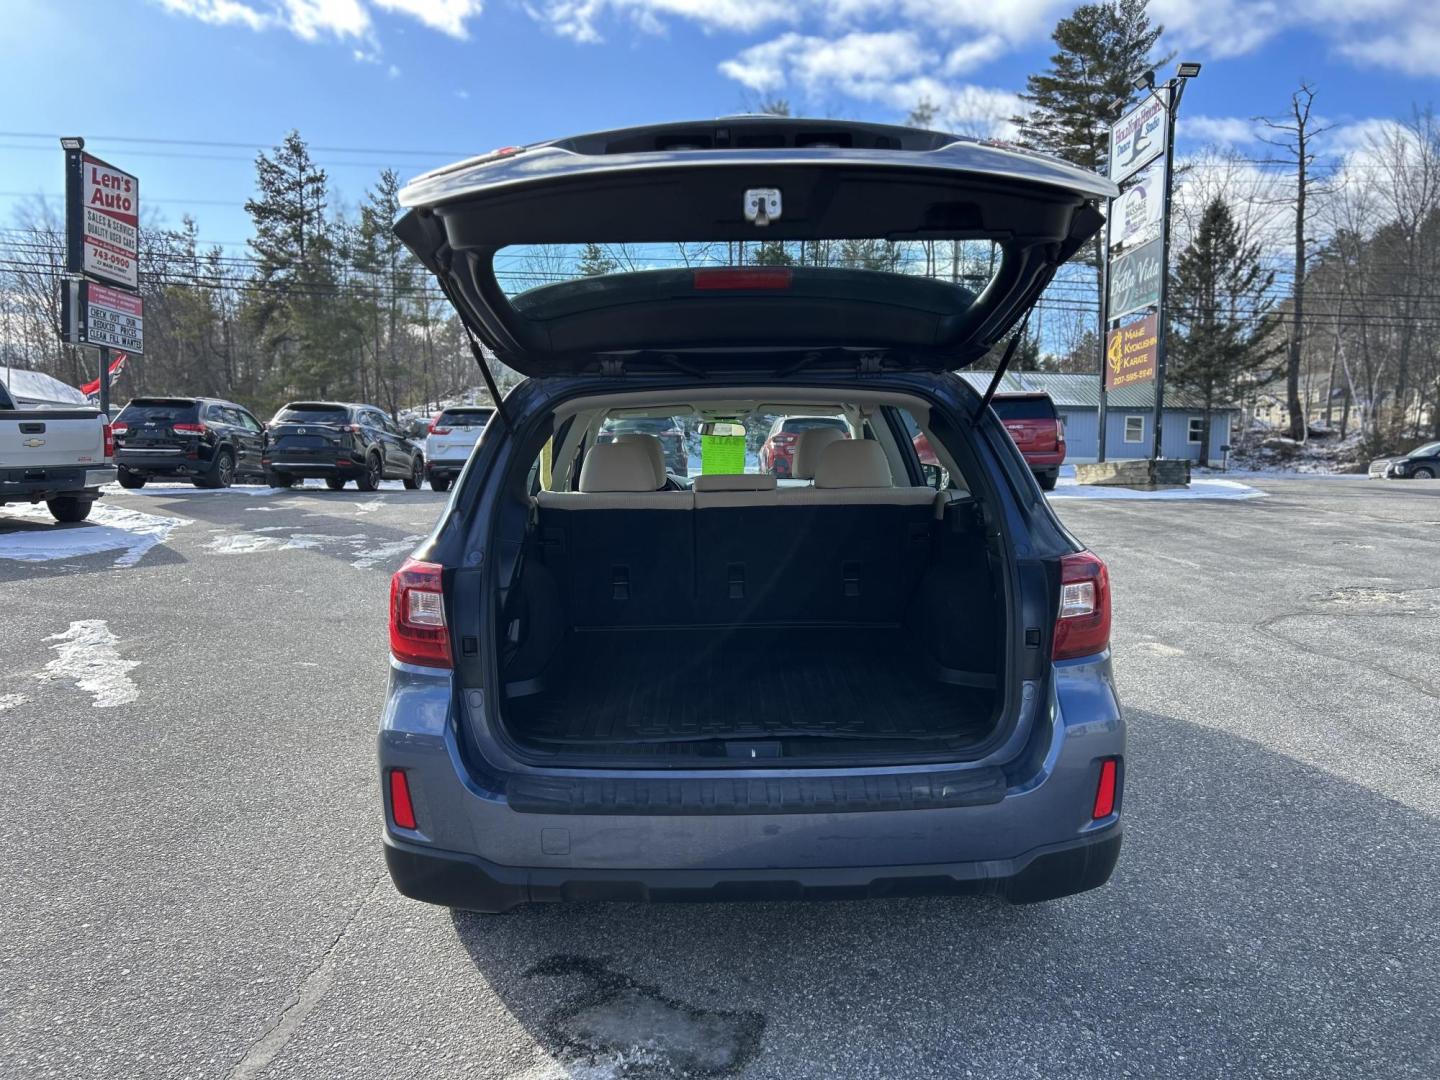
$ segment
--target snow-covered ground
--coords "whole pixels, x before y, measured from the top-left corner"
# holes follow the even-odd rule
[[[1054,491],[1049,493],[1050,499],[1141,500],[1178,501],[1193,500],[1239,500],[1263,497],[1268,493],[1237,480],[1193,479],[1188,487],[1166,488],[1154,490],[1142,490],[1119,487],[1080,484],[1072,477],[1061,476]]]
[[[96,502],[87,521],[79,524],[57,524],[43,504],[0,508],[0,558],[28,562],[48,562],[112,551],[116,553],[114,565],[118,567],[134,566],[152,547],[167,542],[174,529],[192,523],[189,518],[155,515],[108,503],[102,499]],[[15,529],[4,528],[16,520],[27,527]]]

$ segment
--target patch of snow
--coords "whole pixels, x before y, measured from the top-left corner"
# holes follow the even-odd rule
[[[187,482],[163,482],[149,481],[143,489],[126,489],[115,483],[105,485],[100,489],[106,493],[140,496],[173,497],[181,495],[190,496],[213,496],[236,495],[261,497],[285,494],[287,489],[271,488],[265,485],[238,485],[228,488],[198,488]]]
[[[1240,500],[1265,497],[1267,493],[1238,481],[1211,479],[1193,479],[1188,487],[1166,488],[1154,490],[1142,490],[1130,488],[1079,484],[1074,479],[1061,476],[1054,490],[1048,494],[1051,499],[1136,500],[1184,501],[1189,500]]]
[[[15,708],[26,703],[29,699],[24,694],[16,693],[0,694],[0,712]]]
[[[1156,656],[1172,657],[1185,655],[1185,650],[1155,641],[1145,641],[1138,644],[1138,649]]]
[[[380,563],[388,561],[400,555],[408,554],[424,536],[412,535],[401,540],[381,545],[359,553],[359,557],[350,564],[358,569],[368,569]]]
[[[279,537],[250,533],[220,535],[205,545],[207,549],[223,555],[248,554],[277,549],[284,545],[284,540]]]
[[[123,659],[116,648],[117,639],[103,619],[72,621],[67,631],[44,638],[58,654],[36,678],[47,681],[71,680],[78,688],[92,695],[94,708],[114,707],[135,701],[139,695],[138,688],[127,673],[141,662]]]
[[[382,500],[377,499],[366,502],[362,502],[354,504],[357,513],[370,513],[376,511],[384,505]]]
[[[166,543],[175,528],[192,523],[191,519],[153,515],[107,503],[103,499],[96,501],[86,522],[73,524],[56,524],[44,504],[5,508],[0,514],[0,526],[9,518],[50,523],[50,528],[0,532],[0,558],[29,562],[55,561],[117,550],[121,552],[113,564],[118,567],[134,566],[153,546]]]

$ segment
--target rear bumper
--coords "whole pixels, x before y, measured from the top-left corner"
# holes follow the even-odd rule
[[[437,479],[454,479],[458,477],[468,463],[464,460],[447,460],[431,461],[427,460],[425,464],[426,478]]]
[[[1065,452],[1054,452],[1046,453],[1028,452],[1023,454],[1025,460],[1032,470],[1039,471],[1048,471],[1056,469],[1065,462]]]
[[[613,871],[571,868],[517,868],[497,865],[473,855],[437,850],[385,837],[385,858],[393,882],[400,893],[421,901],[470,910],[500,912],[529,902],[642,901],[695,901],[849,899],[936,894],[998,895],[1017,903],[1045,901],[1098,887],[1108,881],[1119,857],[1122,835],[1119,822],[1099,835],[1032,851],[1011,859],[899,866],[721,870],[665,869]]]
[[[118,450],[115,459],[116,465],[130,473],[141,477],[162,476],[197,476],[208,472],[211,466],[210,458],[200,458],[198,449],[195,455],[187,455],[184,451],[168,452],[153,452]]]
[[[57,497],[72,496],[97,497],[99,487],[116,480],[116,471],[113,465],[96,465],[61,468],[0,469],[0,503],[37,502]]]
[[[287,460],[277,458],[267,460],[265,467],[267,471],[286,475],[296,478],[321,478],[340,477],[346,480],[356,480],[366,472],[365,462],[353,461],[343,464],[334,461],[328,462],[321,461]]]

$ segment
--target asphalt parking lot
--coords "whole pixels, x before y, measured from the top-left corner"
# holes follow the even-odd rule
[[[1111,885],[1055,904],[1018,908],[979,898],[743,905],[538,907],[484,920],[402,900],[384,875],[372,742],[387,671],[384,614],[388,576],[444,505],[435,493],[156,489],[108,496],[93,524],[66,527],[0,510],[0,793],[0,1076],[22,1078],[661,1077],[685,1074],[748,1077],[1440,1077],[1440,483],[1256,479],[1266,498],[1178,502],[1058,501],[1065,523],[1109,561],[1115,584],[1117,677],[1131,723],[1125,850]]]

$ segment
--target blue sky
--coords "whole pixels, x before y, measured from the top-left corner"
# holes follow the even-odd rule
[[[241,205],[253,188],[252,148],[271,145],[293,126],[310,142],[342,200],[353,203],[384,165],[407,176],[468,153],[598,128],[739,111],[766,95],[785,97],[801,112],[897,122],[921,95],[938,102],[949,127],[971,133],[1001,129],[1027,73],[1045,65],[1053,24],[1074,5],[1043,0],[388,0],[32,0],[7,0],[0,66],[8,75],[0,138],[0,214],[7,222],[22,194],[62,190],[61,152],[51,135],[84,133],[92,151],[141,177],[143,202],[173,225],[188,209],[206,242],[243,242],[249,227]],[[1167,25],[1167,45],[1206,65],[1183,103],[1182,149],[1218,139],[1259,157],[1250,117],[1281,112],[1300,78],[1314,82],[1336,152],[1354,146],[1367,126],[1432,101],[1440,84],[1440,4],[1408,0],[1311,0],[1302,11],[1266,0],[1151,0],[1152,15]]]

